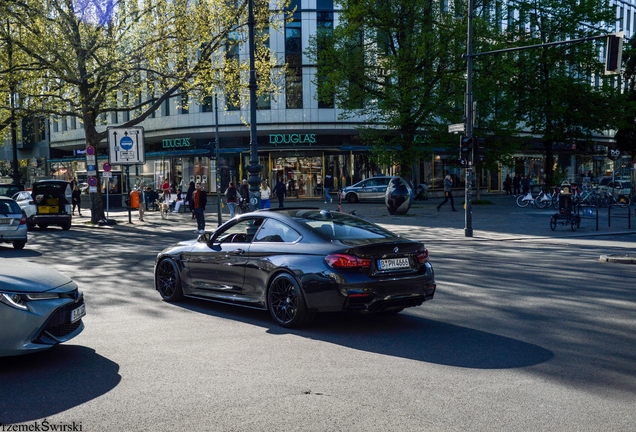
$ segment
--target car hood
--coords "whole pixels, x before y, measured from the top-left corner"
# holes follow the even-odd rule
[[[11,262],[8,263],[4,262],[0,271],[0,291],[27,293],[33,293],[49,291],[54,289],[63,287],[69,291],[76,289],[77,286],[70,278],[47,267],[42,265],[20,262],[16,261],[15,263]]]

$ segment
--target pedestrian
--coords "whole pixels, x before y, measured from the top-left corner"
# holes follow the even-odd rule
[[[170,184],[167,178],[166,178],[161,188],[163,193],[167,196],[168,199],[170,199],[171,190],[170,189]]]
[[[528,176],[527,176],[524,174],[521,180],[522,193],[524,196],[527,195],[530,189],[530,182]]]
[[[511,188],[512,186],[512,179],[509,173],[507,175],[503,183],[504,190],[506,191],[506,195],[508,195],[512,194]]]
[[[171,204],[172,210],[170,211],[178,213],[180,209],[180,208],[184,203],[184,196],[181,189],[177,187],[176,193],[176,197],[175,201]]]
[[[246,179],[243,179],[241,185],[239,189],[239,193],[241,198],[249,202],[249,186]]]
[[[261,198],[260,209],[269,209],[270,207],[270,201],[271,191],[269,187],[268,186],[266,181],[262,181],[260,190]]]
[[[193,194],[195,190],[195,183],[194,181],[190,181],[188,189],[186,193],[185,202],[189,207],[191,214],[191,219],[195,219],[194,207],[193,198]]]
[[[148,196],[147,189],[144,189],[144,184],[142,183],[144,182],[140,183],[138,192],[139,194],[138,219],[143,222],[144,221],[143,217],[147,209],[148,203]]]
[[[226,200],[230,212],[230,216],[232,219],[235,215],[235,207],[238,201],[239,195],[237,190],[235,187],[233,182],[229,182],[229,185],[225,192]]]
[[[78,213],[80,217],[82,217],[80,205],[81,203],[81,192],[77,184],[75,184],[73,188],[72,195],[72,215],[74,215],[76,206],[77,206]]]
[[[437,206],[437,210],[439,213],[441,206],[443,206],[450,198],[451,207],[453,212],[457,211],[454,206],[454,201],[452,193],[452,186],[453,184],[452,179],[450,175],[446,175],[444,180],[443,183],[445,198],[445,200]]]
[[[520,193],[520,189],[521,179],[519,173],[515,173],[515,175],[513,179],[513,191],[514,195],[519,195]]]
[[[330,192],[334,185],[333,180],[333,176],[332,178],[331,174],[327,173],[325,176],[324,184],[325,202],[326,203],[330,203],[334,200],[330,197]]]
[[[193,194],[192,200],[194,204],[194,212],[197,222],[197,229],[193,232],[200,234],[205,234],[205,219],[204,215],[205,207],[207,203],[207,193],[202,187],[201,182],[195,182],[195,190]]]
[[[283,180],[280,176],[277,183],[274,187],[273,192],[277,196],[279,204],[279,208],[283,208],[284,207],[283,202],[286,195],[286,186]]]

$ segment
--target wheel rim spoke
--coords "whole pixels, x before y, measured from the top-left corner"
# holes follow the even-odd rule
[[[297,313],[298,299],[295,287],[290,282],[283,280],[279,280],[271,287],[270,294],[270,303],[275,316],[281,323],[286,323],[294,319]]]

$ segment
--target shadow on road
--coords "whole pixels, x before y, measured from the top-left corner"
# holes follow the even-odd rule
[[[267,328],[268,333],[275,335],[291,334],[331,343],[358,350],[448,366],[478,369],[501,369],[527,367],[548,361],[554,357],[554,353],[539,346],[502,336],[473,329],[410,315],[406,312],[394,316],[342,314],[318,314],[312,325],[305,328],[290,330],[277,326],[270,318],[268,312],[247,309],[198,300],[188,299],[173,305],[201,313],[226,319],[231,319]]]
[[[121,378],[117,364],[98,354],[92,349],[80,346],[68,345],[58,345],[48,350],[22,356],[0,358],[0,425],[21,423],[54,415],[80,405],[107,393],[119,384]]]

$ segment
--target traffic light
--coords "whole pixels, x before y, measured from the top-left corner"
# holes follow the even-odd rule
[[[477,137],[473,137],[472,156],[471,160],[473,166],[478,164],[481,162],[480,155],[481,154],[480,149],[479,140]]]
[[[467,137],[462,137],[461,141],[460,152],[460,158],[458,161],[459,165],[466,166],[470,160],[471,153],[472,149],[472,139]]]
[[[618,74],[621,72],[623,41],[623,32],[620,32],[608,35],[607,39],[606,54],[606,59],[605,74]]]

